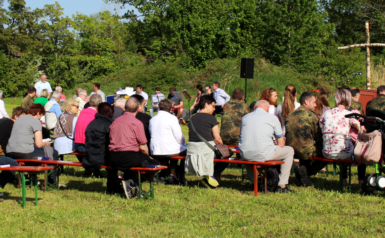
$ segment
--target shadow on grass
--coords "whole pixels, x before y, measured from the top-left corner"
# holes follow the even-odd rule
[[[16,196],[11,196],[4,194],[4,199],[7,200],[13,200],[17,202],[17,203],[21,205],[22,203],[22,197]],[[26,197],[26,201],[29,202],[33,202],[33,203],[35,202],[35,198],[33,194],[33,197]],[[38,202],[42,200],[41,198],[38,198]]]
[[[101,181],[97,181],[89,183],[85,183],[85,181],[81,181],[71,180],[66,183],[66,187],[61,189],[65,190],[74,189],[85,192],[104,192],[106,191],[106,187],[103,186],[103,182]]]

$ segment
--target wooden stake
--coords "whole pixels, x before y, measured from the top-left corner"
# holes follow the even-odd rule
[[[371,85],[371,77],[370,60],[370,38],[369,25],[369,21],[367,21],[365,22],[366,36],[367,40],[366,45],[367,43],[366,50],[366,71],[367,85],[367,89],[370,89]]]

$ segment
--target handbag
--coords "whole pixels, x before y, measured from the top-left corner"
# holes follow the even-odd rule
[[[214,151],[215,155],[216,158],[220,158],[221,159],[230,157],[231,153],[232,153],[230,149],[229,149],[227,145],[219,144],[218,144],[214,146],[212,145],[199,134],[196,130],[191,120],[190,120],[189,124],[190,123],[193,130],[200,140],[201,139],[204,143],[205,141],[206,145]]]
[[[379,130],[375,130],[375,131],[369,133],[359,134],[357,139],[356,146],[354,150],[354,154],[355,160],[359,165],[363,163],[372,164],[377,163],[381,160],[382,152],[382,136],[380,131]]]

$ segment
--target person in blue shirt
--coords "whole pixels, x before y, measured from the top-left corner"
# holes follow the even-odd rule
[[[45,110],[48,111],[53,112],[55,113],[57,118],[59,118],[59,117],[62,113],[61,109],[58,103],[59,102],[61,97],[61,93],[57,91],[55,91],[52,95],[52,97],[47,103],[45,106]]]
[[[216,101],[214,114],[222,114],[223,112],[223,106],[230,100],[230,96],[222,89],[220,87],[220,83],[218,82],[214,82],[212,87],[214,91],[213,94],[213,96],[215,100]]]

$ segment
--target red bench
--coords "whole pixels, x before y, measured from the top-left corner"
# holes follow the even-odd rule
[[[139,185],[140,195],[142,192],[141,174],[149,174],[150,190],[149,192],[145,193],[144,192],[144,197],[149,197],[154,198],[154,192],[153,181],[154,181],[153,177],[156,172],[168,168],[165,166],[161,166],[154,168],[138,167],[134,167],[130,170],[137,171],[139,180]],[[44,166],[53,165],[62,166],[66,165],[68,166],[83,167],[83,164],[79,162],[68,161],[54,160],[49,160],[25,159],[16,159],[17,162],[19,162],[19,165],[24,165],[25,163],[29,163],[40,164]],[[60,175],[58,172],[57,177],[57,190],[59,187],[59,179]],[[110,166],[101,166],[100,168],[108,169],[112,169],[112,167]],[[47,178],[47,173],[46,176]],[[45,187],[46,189],[46,184]]]
[[[239,160],[219,159],[214,159],[214,162],[227,163],[244,164],[249,165],[253,173],[254,179],[254,195],[258,197],[258,178],[262,178],[264,179],[265,187],[265,195],[267,192],[267,185],[266,168],[270,166],[280,165],[285,163],[282,161],[268,161],[264,162],[250,161]],[[185,159],[185,156],[174,156],[170,158],[173,159]]]
[[[24,173],[25,172],[27,172],[31,174],[36,174],[40,172],[51,170],[53,169],[53,167],[49,167],[31,166],[9,166],[11,167],[6,167],[0,168],[0,170],[7,171],[18,171],[20,175],[21,179],[22,195],[22,207],[23,209],[26,205],[26,182],[30,181],[31,182],[32,182],[35,188],[35,206],[37,206],[38,199],[37,180],[37,176],[35,176],[31,179],[26,179]]]
[[[347,165],[348,167],[348,174],[349,182],[348,189],[350,193],[351,191],[351,165],[356,163],[355,162],[354,160],[338,160],[330,159],[319,157],[314,157],[308,160],[317,161],[329,162],[334,163],[342,165]],[[340,172],[340,188],[341,194],[343,191],[343,175],[341,171]]]

